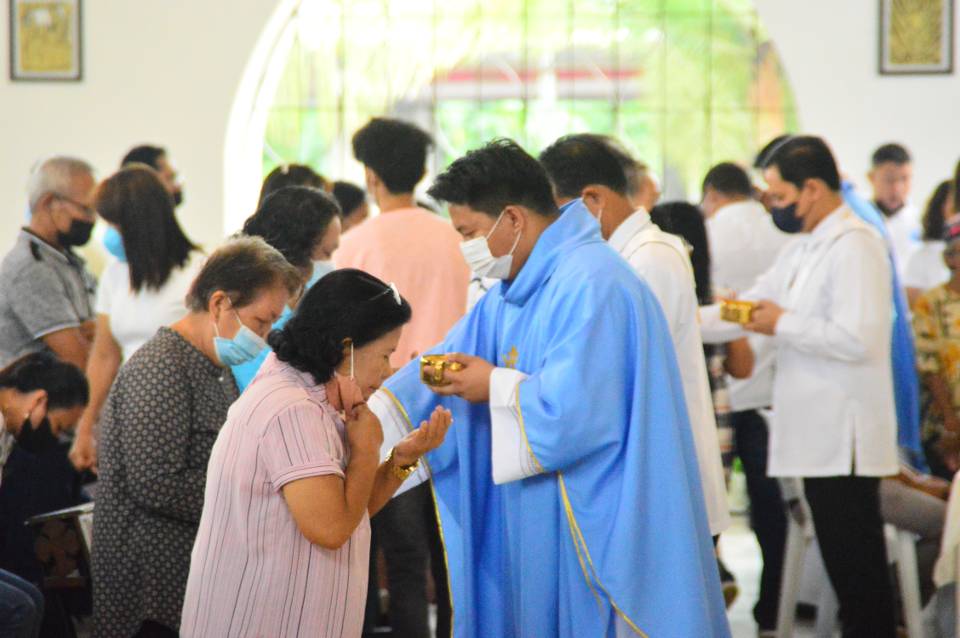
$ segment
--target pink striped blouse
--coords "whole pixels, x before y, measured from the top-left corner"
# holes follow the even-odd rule
[[[211,637],[292,637],[297,636],[360,637],[368,578],[370,527],[366,515],[345,546],[333,551],[311,544],[299,531],[282,495],[281,486],[300,479],[331,474],[343,476],[348,461],[343,422],[327,402],[325,388],[271,354],[250,386],[233,406],[214,446],[208,469],[203,513],[193,551],[182,616],[181,635]]]

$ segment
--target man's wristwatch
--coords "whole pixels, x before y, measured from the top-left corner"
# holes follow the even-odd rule
[[[405,481],[408,477],[418,469],[419,465],[419,459],[412,464],[404,466],[397,465],[394,461],[394,454],[395,450],[392,448],[385,461],[390,467],[390,472],[401,481]]]

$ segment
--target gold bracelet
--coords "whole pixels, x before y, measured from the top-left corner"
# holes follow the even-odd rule
[[[391,449],[385,462],[390,465],[390,472],[401,481],[405,481],[410,475],[416,471],[419,466],[419,459],[412,464],[404,466],[397,465],[394,461],[394,457],[395,449]]]

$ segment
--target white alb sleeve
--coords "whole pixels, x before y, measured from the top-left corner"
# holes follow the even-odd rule
[[[393,447],[403,439],[413,428],[407,416],[402,410],[401,406],[397,405],[389,394],[380,389],[367,402],[369,408],[377,416],[380,421],[384,437],[380,453],[381,463],[385,461]],[[393,496],[395,497],[430,479],[429,470],[426,463],[421,461],[417,469],[402,483]]]
[[[505,368],[495,368],[490,377],[490,400],[492,463],[493,480],[496,485],[519,480],[543,473],[543,469],[534,457],[528,443],[519,406],[519,384],[528,376],[521,372]]]

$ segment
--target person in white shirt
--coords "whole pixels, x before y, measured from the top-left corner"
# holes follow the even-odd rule
[[[946,220],[953,215],[953,204],[952,181],[944,180],[936,188],[928,201],[922,220],[922,230],[921,243],[907,258],[902,280],[911,309],[915,302],[924,292],[948,281],[951,273],[943,261],[943,252],[946,246],[943,237]]]
[[[801,223],[802,239],[783,250],[772,267],[741,298],[758,301],[746,330],[773,336],[777,349],[768,467],[771,477],[801,477],[826,569],[839,601],[844,638],[891,638],[895,635],[894,607],[878,496],[880,479],[899,472],[891,359],[892,297],[890,270],[883,238],[843,203],[839,173],[831,152],[821,138],[797,135],[774,149],[764,171],[775,219],[795,219]],[[704,311],[704,322],[716,322],[715,307]],[[731,324],[731,337],[742,334],[737,324]]]
[[[602,235],[615,250],[628,261],[637,273],[650,287],[663,309],[675,348],[696,448],[711,534],[716,536],[729,526],[730,520],[716,424],[698,322],[698,308],[692,268],[687,250],[680,238],[661,231],[651,220],[647,210],[634,208],[629,197],[626,168],[636,163],[610,138],[589,134],[564,136],[542,152],[539,159],[550,177],[558,205],[580,198],[599,222]]]
[[[776,345],[771,337],[753,333],[748,339],[754,354],[754,371],[746,380],[728,379],[728,388],[736,453],[741,459],[750,500],[750,523],[760,545],[763,561],[758,600],[752,611],[761,632],[773,631],[776,627],[787,527],[782,495],[778,480],[767,475],[768,425],[761,411],[771,406],[776,353]],[[711,261],[711,275],[715,288],[721,295],[746,291],[753,286],[757,278],[771,267],[782,249],[791,241],[791,236],[778,229],[761,203],[756,200],[749,174],[737,164],[726,162],[712,167],[703,180],[701,207],[705,215]]]
[[[96,304],[96,331],[86,372],[90,382],[90,403],[78,424],[69,459],[78,470],[96,468],[95,428],[102,407],[121,365],[162,327],[174,323],[186,312],[185,296],[203,261],[199,248],[186,237],[175,216],[173,199],[154,170],[142,164],[134,164],[122,169],[99,185],[95,197],[95,207],[109,226],[103,238],[104,246],[113,257],[101,277]]]
[[[906,148],[897,143],[889,143],[881,146],[873,153],[868,177],[873,190],[872,201],[881,212],[886,223],[899,274],[903,274],[906,260],[917,244],[920,224],[920,211],[909,201],[912,182],[912,159]]]

